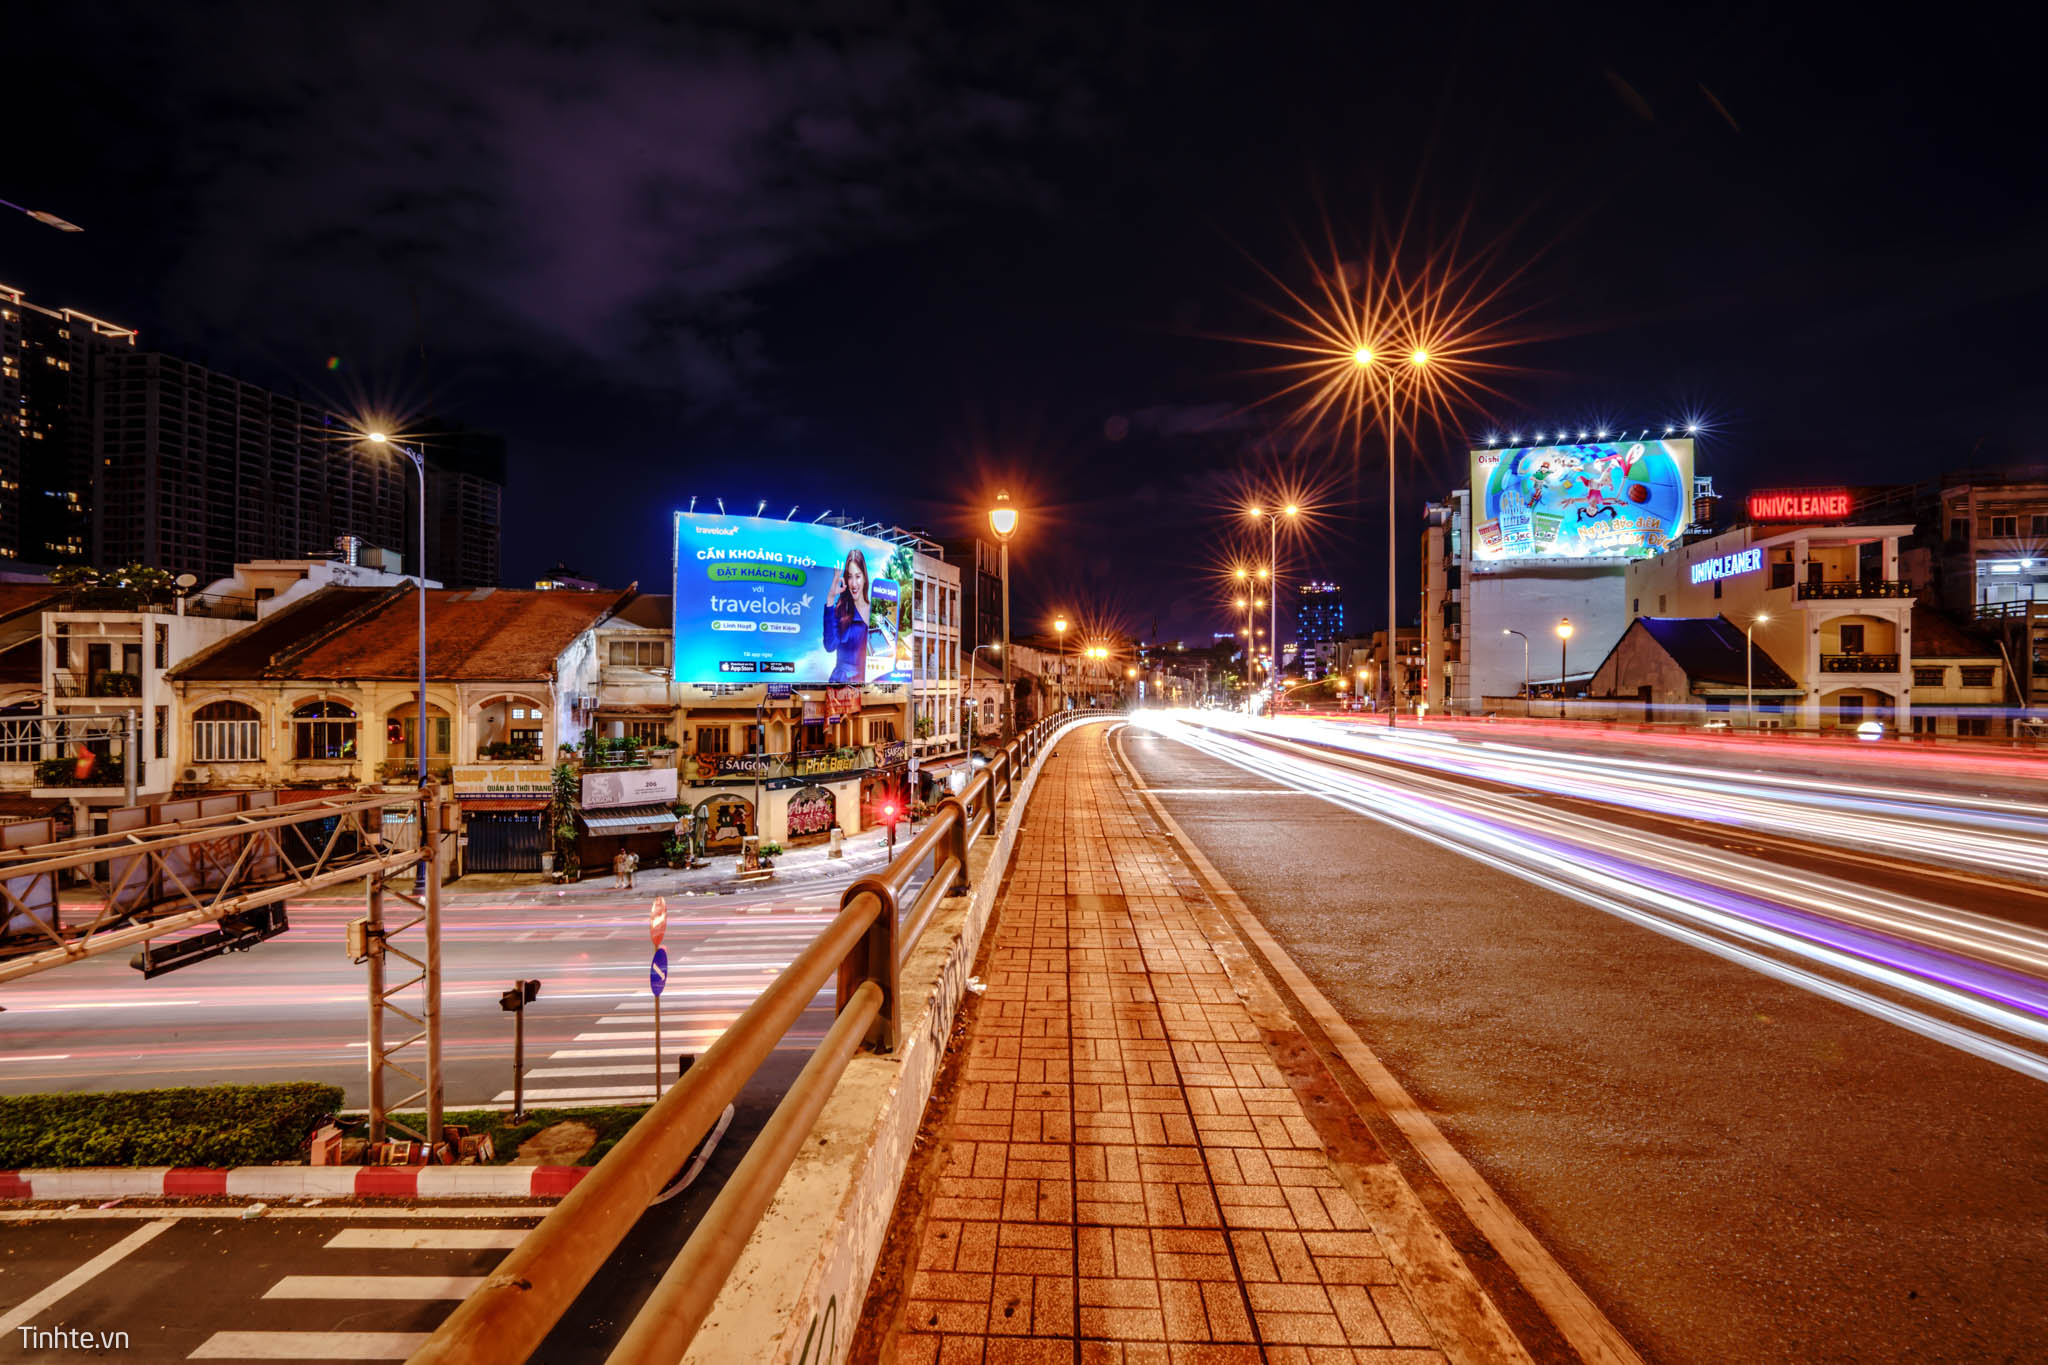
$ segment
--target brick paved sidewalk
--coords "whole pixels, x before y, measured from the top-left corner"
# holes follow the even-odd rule
[[[912,1164],[889,1237],[905,1251],[907,1287],[883,1265],[872,1288],[855,1358],[932,1365],[1020,1362],[1134,1365],[1444,1361],[1437,1338],[1396,1274],[1386,1248],[1353,1198],[1201,925],[1201,889],[1121,783],[1101,725],[1063,736],[1037,784],[981,964],[988,991],[972,1012],[949,1101],[930,1118],[938,1136]]]

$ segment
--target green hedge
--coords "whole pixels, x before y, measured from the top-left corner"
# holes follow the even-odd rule
[[[235,1085],[119,1092],[0,1096],[0,1169],[120,1166],[231,1166],[293,1161],[299,1157],[311,1132],[344,1103],[341,1087],[305,1082],[239,1086]]]

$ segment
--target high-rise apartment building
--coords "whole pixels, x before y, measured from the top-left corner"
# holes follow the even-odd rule
[[[428,526],[427,575],[453,587],[499,586],[501,582],[501,528],[503,492],[507,475],[504,437],[441,423],[430,423],[414,432],[427,461]]]
[[[1337,584],[1324,581],[1306,581],[1297,589],[1296,628],[1298,651],[1304,678],[1311,679],[1323,677],[1330,670],[1337,642],[1346,637],[1343,591]]]
[[[401,456],[366,451],[349,439],[348,427],[323,409],[163,353],[138,352],[113,358],[97,394],[99,466],[96,560],[109,565],[137,561],[209,581],[227,575],[235,563],[323,554],[344,534],[407,554],[414,538],[409,517],[411,472]]]
[[[136,333],[71,309],[48,309],[27,300],[21,290],[0,284],[0,559],[52,565],[89,562],[93,551],[93,394],[101,369],[110,357],[132,351]]]

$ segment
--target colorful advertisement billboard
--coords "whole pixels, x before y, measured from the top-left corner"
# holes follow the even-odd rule
[[[674,568],[674,678],[687,684],[755,683],[844,688],[911,681],[910,621],[913,550],[886,540],[827,525],[756,518],[677,513]]]
[[[1644,558],[1660,553],[1684,531],[1690,520],[1694,469],[1694,441],[1684,438],[1584,443],[1471,452],[1472,556],[1476,562],[1534,559]]]

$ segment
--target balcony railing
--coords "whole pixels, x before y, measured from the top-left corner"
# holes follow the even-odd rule
[[[1900,668],[1900,654],[1857,653],[1853,654],[1822,654],[1821,659],[1821,670],[1826,673],[1872,674],[1886,674],[1897,673]]]
[[[1914,591],[1911,584],[1898,580],[1861,579],[1843,581],[1799,582],[1797,595],[1800,600],[1834,600],[1883,598],[1900,599],[1913,597]]]

